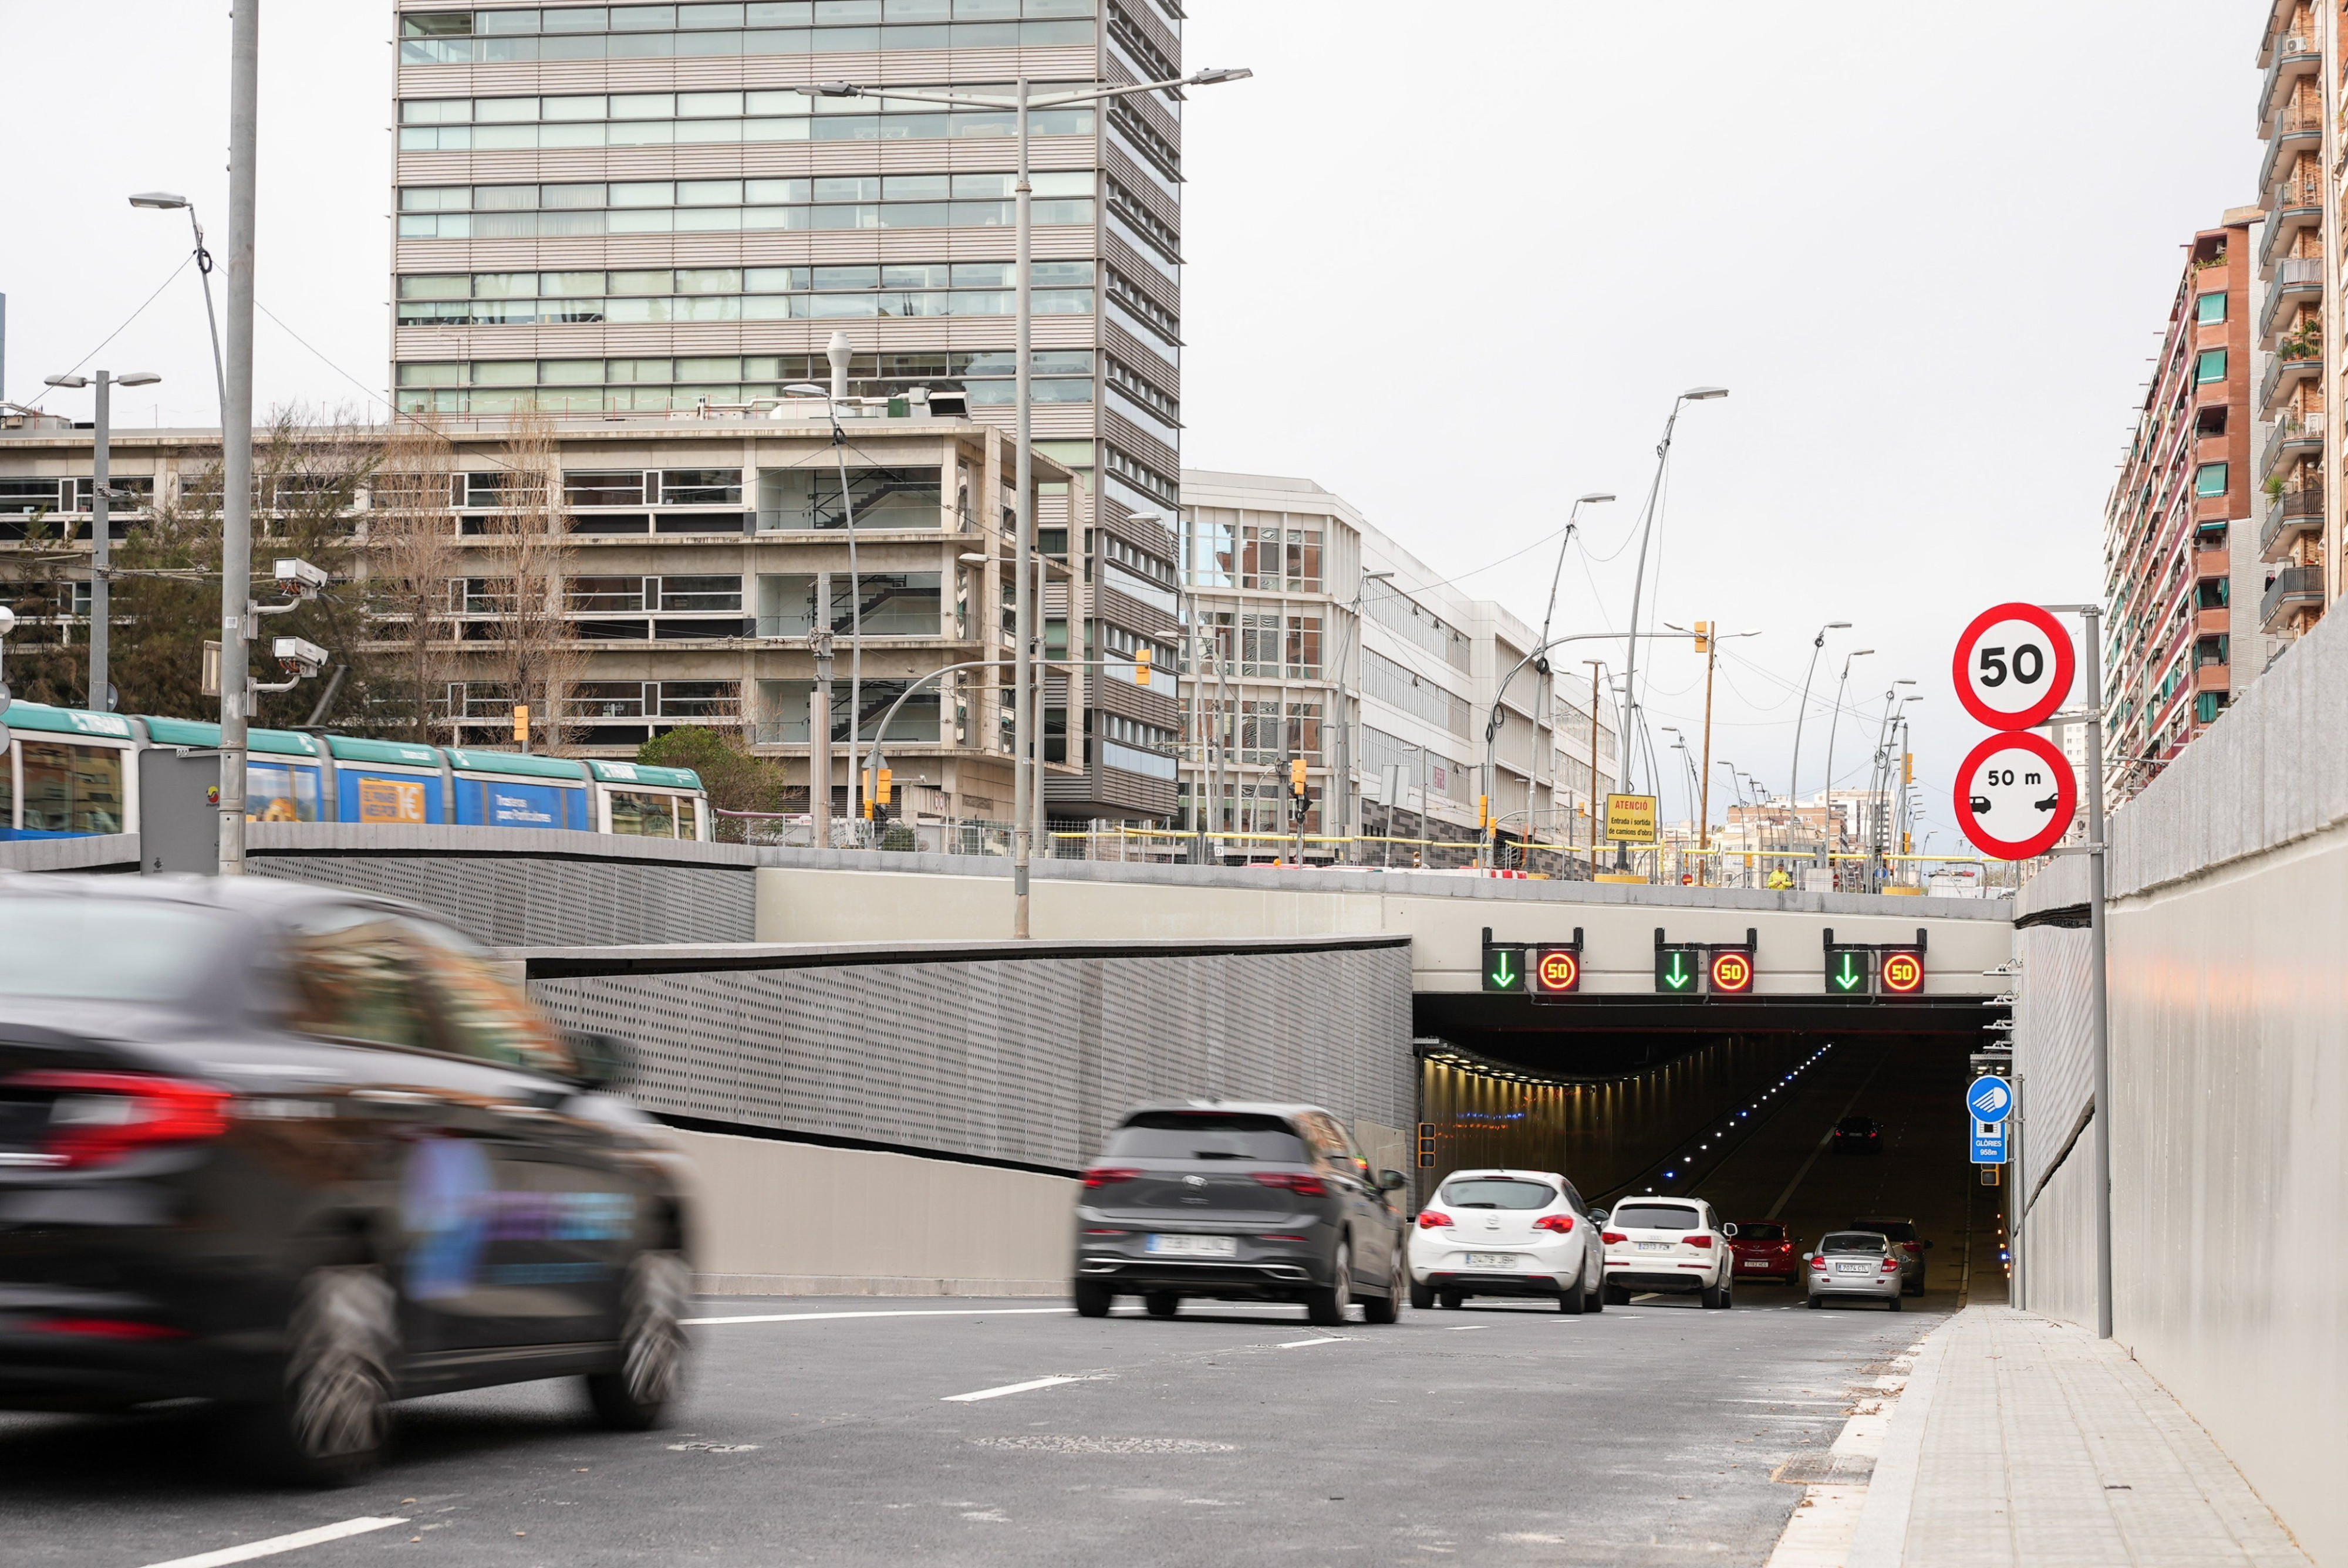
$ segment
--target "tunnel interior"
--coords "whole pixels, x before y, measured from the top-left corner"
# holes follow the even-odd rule
[[[1730,1002],[1591,996],[1571,1009],[1534,1005],[1519,997],[1421,993],[1415,1004],[1422,1153],[1412,1192],[1423,1204],[1453,1170],[1500,1167],[1562,1172],[1595,1207],[1646,1192],[1700,1197],[1742,1226],[1782,1225],[1799,1255],[1827,1232],[1870,1219],[1910,1221],[1927,1242],[1927,1290],[2002,1299],[2006,1278],[2004,1173],[1990,1186],[1973,1163],[1964,1092],[2002,1009],[1976,999],[1849,1004],[1815,998],[1747,998]],[[1799,1302],[1799,1291],[1749,1279],[1749,1296]],[[1856,1116],[1872,1121],[1876,1137],[1835,1139],[1836,1125]]]

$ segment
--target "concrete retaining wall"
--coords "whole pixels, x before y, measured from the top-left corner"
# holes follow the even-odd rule
[[[2116,1336],[2203,1424],[2319,1563],[2348,1564],[2348,1491],[2339,1487],[2340,1411],[2348,1408],[2348,1256],[2335,1238],[2348,1199],[2348,617],[2332,617],[2303,639],[2144,794],[2114,816],[2110,960]],[[2085,932],[2041,926],[2019,933],[2023,989],[2016,1030],[2032,1157],[2020,1191],[2036,1194],[2022,1234],[2028,1307],[2077,1322],[2094,1321],[2092,1132],[2048,1175],[2048,1165],[2086,1100]],[[2024,915],[2084,898],[2084,869],[2065,863],[2024,890]]]

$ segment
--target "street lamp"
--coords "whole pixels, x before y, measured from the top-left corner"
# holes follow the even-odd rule
[[[1577,529],[1579,512],[1583,506],[1612,503],[1617,498],[1613,493],[1592,492],[1578,497],[1570,512],[1568,524],[1561,538],[1539,640],[1545,645],[1549,639],[1561,577],[1562,565]]]
[[[1022,589],[1014,620],[1015,656],[1014,822],[1014,938],[1030,936],[1031,790],[1039,802],[1043,785],[1040,749],[1031,744],[1037,715],[1032,700],[1034,627],[1038,607],[1030,605],[1029,581],[1033,529],[1032,353],[1033,192],[1030,173],[1030,116],[1034,110],[1100,103],[1122,97],[1236,81],[1252,76],[1250,69],[1226,67],[1130,87],[1088,87],[1035,97],[1025,75],[1016,81],[1013,97],[869,87],[846,81],[829,81],[795,89],[809,97],[865,97],[1014,111],[1016,141],[1015,217],[1015,573]]]
[[[1797,713],[1797,728],[1789,781],[1789,803],[1798,825],[1799,795],[1798,792],[1799,779],[1798,768],[1803,724],[1806,716],[1807,695],[1818,661],[1828,630],[1850,629],[1851,622],[1829,622],[1821,626],[1813,640],[1813,652],[1807,670]]]
[[[134,208],[149,210],[184,210],[188,212],[194,238],[194,259],[199,270],[204,297],[216,374],[216,391],[223,408],[226,402],[225,380],[218,323],[211,291],[211,275],[215,262],[205,244],[203,231],[191,200],[175,193],[154,191],[134,194],[128,199]]]
[[[858,567],[852,495],[845,458],[846,438],[839,419],[838,405],[846,398],[847,374],[852,352],[845,333],[834,332],[826,351],[834,374],[829,388],[807,382],[785,386],[787,395],[824,397],[838,463],[848,548],[850,596],[850,633],[851,689],[848,747],[848,809],[851,839],[860,818],[858,751],[860,724],[860,581]],[[829,847],[829,796],[828,733],[823,779],[815,779],[810,751],[810,802],[819,783],[823,794],[824,847]],[[821,630],[829,630],[829,605],[819,607],[825,622]]]
[[[1635,682],[1639,614],[1649,540],[1663,474],[1681,407],[1687,402],[1714,400],[1728,396],[1727,388],[1709,385],[1689,389],[1677,396],[1656,451],[1657,464],[1643,512],[1637,560],[1626,662],[1624,728],[1626,745],[1631,733],[1636,731],[1638,708]],[[1626,768],[1631,754],[1625,751]]]
[[[1851,650],[1847,655],[1838,684],[1838,692],[1830,724],[1825,781],[1821,794],[1823,811],[1819,865],[1821,869],[1831,869],[1831,848],[1837,820],[1830,806],[1833,779],[1832,761],[1838,722],[1852,662],[1859,657],[1871,656],[1876,651],[1872,649]]]
[[[45,377],[48,386],[77,389],[95,386],[92,523],[93,548],[87,702],[92,712],[111,712],[117,708],[108,677],[110,612],[110,501],[116,497],[110,487],[110,390],[113,385],[141,386],[158,384],[161,378],[153,373],[133,372],[116,376],[101,369],[91,377],[71,374]]]

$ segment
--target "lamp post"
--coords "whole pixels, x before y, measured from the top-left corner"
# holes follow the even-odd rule
[[[1819,866],[1821,869],[1831,870],[1832,844],[1838,822],[1831,806],[1831,793],[1834,774],[1832,767],[1835,742],[1852,662],[1858,658],[1872,655],[1876,651],[1869,648],[1848,652],[1841,671],[1829,729],[1825,780],[1821,794],[1823,812]]]
[[[65,388],[95,387],[93,468],[91,597],[87,703],[92,712],[111,712],[116,707],[109,682],[110,579],[110,501],[115,497],[110,488],[110,387],[157,384],[161,378],[153,373],[135,372],[115,376],[101,368],[91,378],[76,374],[46,376],[46,384]]]
[[[1599,774],[1600,683],[1604,666],[1602,661],[1586,659],[1583,662],[1591,671],[1590,793],[1588,809],[1591,818],[1590,872],[1593,881],[1597,875],[1597,858],[1601,832],[1601,804],[1598,792]]]
[[[1560,542],[1539,640],[1543,645],[1548,642],[1561,578],[1562,564],[1577,530],[1579,512],[1583,506],[1612,503],[1617,497],[1613,493],[1593,492],[1577,497],[1569,515],[1569,520]]]
[[[188,212],[194,239],[194,258],[200,272],[216,372],[216,392],[222,410],[226,405],[226,381],[218,322],[213,306],[210,280],[215,262],[205,244],[203,231],[191,200],[174,193],[158,191],[135,194],[128,199],[134,208],[151,210],[184,210]]]
[[[1245,79],[1253,73],[1246,68],[1220,68],[1137,86],[1083,89],[1035,97],[1028,78],[1020,77],[1010,98],[983,95],[871,87],[841,80],[797,88],[805,95],[835,97],[868,97],[1014,111],[1016,149],[1014,200],[1015,574],[1021,588],[1015,618],[1014,839],[1014,938],[1030,936],[1031,799],[1039,804],[1043,783],[1040,748],[1033,744],[1039,716],[1033,700],[1033,644],[1039,607],[1029,603],[1033,530],[1032,353],[1032,185],[1030,176],[1030,116],[1035,110],[1100,103],[1122,97]]]
[[[1629,787],[1627,767],[1630,758],[1629,737],[1638,727],[1638,706],[1635,682],[1639,618],[1649,542],[1661,485],[1681,407],[1687,402],[1714,400],[1729,395],[1725,387],[1702,386],[1687,390],[1677,396],[1656,451],[1657,462],[1642,519],[1626,662],[1624,730],[1625,789]]]
[[[829,387],[798,383],[784,388],[788,395],[824,396],[837,459],[848,548],[850,598],[850,645],[851,682],[848,741],[848,817],[851,842],[862,815],[860,807],[859,736],[860,728],[860,590],[852,496],[845,458],[846,438],[839,418],[839,406],[847,400],[848,370],[853,352],[844,332],[834,332],[826,349],[833,374]],[[811,790],[819,781],[828,808],[829,782],[828,765],[824,779],[816,781],[810,769]],[[818,610],[829,624],[829,605],[822,605]],[[829,687],[826,682],[827,712],[829,707]]]
[[[1799,794],[1799,760],[1803,725],[1807,709],[1807,695],[1828,630],[1850,629],[1851,622],[1829,622],[1821,626],[1813,640],[1813,651],[1807,670],[1800,700],[1797,703],[1797,724],[1789,781],[1789,801],[1797,825],[1798,822]]]
[[[1353,651],[1364,641],[1359,636],[1362,608],[1371,582],[1391,582],[1396,574],[1393,569],[1362,573],[1352,606],[1344,642],[1332,661],[1335,671],[1334,718],[1337,727],[1337,757],[1332,770],[1333,786],[1336,797],[1330,802],[1331,815],[1340,836],[1350,835],[1357,831],[1353,806],[1353,777],[1351,768],[1351,716],[1348,676]],[[1389,811],[1389,836],[1392,830]]]

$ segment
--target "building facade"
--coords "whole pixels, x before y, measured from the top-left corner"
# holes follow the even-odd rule
[[[850,393],[878,398],[959,388],[982,423],[1012,421],[1014,146],[1009,112],[794,91],[821,81],[932,92],[1151,81],[1180,76],[1180,10],[1165,0],[769,0],[721,4],[536,6],[400,0],[392,376],[402,409],[443,416],[526,412],[616,415],[760,404],[797,383],[830,379],[824,348],[836,331],[850,341]],[[1172,663],[1179,433],[1180,101],[1155,93],[1033,118],[1035,437],[1066,472],[1043,502],[1042,542],[1097,589],[1081,607],[1047,589],[1055,638],[1104,659],[1149,647]],[[1175,706],[1161,689],[1072,677],[1053,684],[1045,729],[1066,764],[1046,785],[1052,815],[1064,819],[1166,820],[1174,807]]]
[[[1183,475],[1182,543],[1189,629],[1181,792],[1185,822],[1218,831],[1277,835],[1294,828],[1284,804],[1292,761],[1307,763],[1307,834],[1478,844],[1483,796],[1503,839],[1561,847],[1591,844],[1591,800],[1616,787],[1622,767],[1610,683],[1601,682],[1594,727],[1589,671],[1565,655],[1546,673],[1526,661],[1538,634],[1498,605],[1466,597],[1342,498],[1303,478],[1189,470]],[[1336,854],[1327,846],[1307,846],[1313,859]]]
[[[723,726],[783,764],[788,785],[808,783],[814,630],[833,633],[831,791],[846,807],[850,707],[862,744],[882,737],[906,816],[1002,822],[1011,815],[1013,610],[1013,444],[992,424],[858,409],[846,421],[846,497],[857,516],[852,562],[840,480],[843,455],[819,400],[798,399],[779,412],[800,417],[438,415],[433,434],[320,433],[356,476],[335,510],[368,609],[362,649],[381,668],[412,658],[430,665],[432,738],[471,747],[511,745],[514,648],[527,641],[561,689],[531,726],[539,744],[586,755],[630,757],[644,741],[680,726]],[[91,432],[39,418],[0,430],[0,603],[28,552],[85,559],[90,548]],[[221,438],[215,430],[126,430],[110,439],[113,485],[135,498],[114,508],[112,532],[120,549],[162,509],[217,507]],[[283,553],[286,477],[263,473],[255,516],[255,560]],[[553,525],[528,579],[544,591],[518,593],[516,527],[522,515]],[[410,644],[393,573],[424,573],[412,590],[430,633]],[[1059,569],[1049,591],[1082,622],[1090,600],[1086,583]],[[67,622],[20,627],[13,644],[80,635]],[[398,531],[414,521],[433,531],[424,568]],[[1069,485],[1068,472],[1039,458],[1037,487]],[[1047,778],[1067,785],[1078,764],[1047,758]],[[314,487],[328,477],[313,464],[301,481]]]
[[[2115,801],[2130,796],[2226,707],[2262,666],[2260,624],[2272,607],[2249,600],[2263,579],[2259,555],[2284,533],[2305,539],[2310,497],[2321,498],[2321,479],[2295,456],[2272,457],[2291,469],[2258,482],[2251,463],[2254,424],[2261,407],[2279,412],[2276,432],[2293,430],[2307,400],[2322,395],[2293,361],[2271,355],[2253,401],[2252,258],[2261,215],[2245,208],[2193,237],[2169,311],[2158,358],[2105,520],[2105,658],[2109,794]],[[2298,333],[2269,315],[2259,328]],[[2260,538],[2251,537],[2253,511],[2263,518]]]

